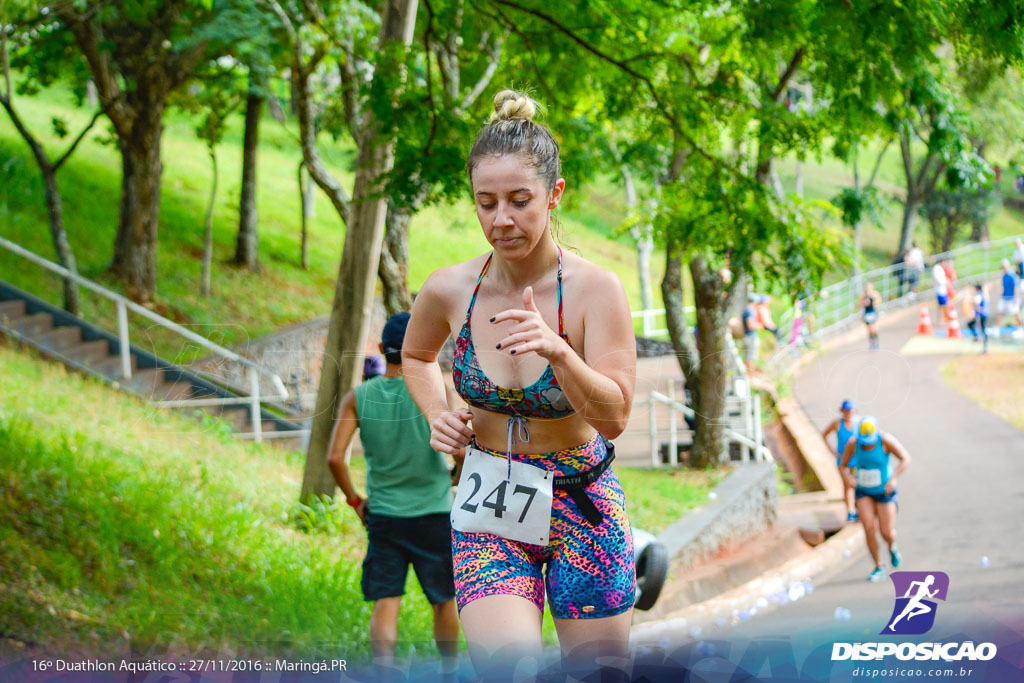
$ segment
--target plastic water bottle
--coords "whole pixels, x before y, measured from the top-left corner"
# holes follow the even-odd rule
[[[850,610],[844,607],[836,607],[834,611],[834,619],[838,621],[846,621],[850,620],[851,616]]]
[[[988,568],[989,566],[989,560],[988,556],[982,556],[979,562],[979,566],[982,568]]]

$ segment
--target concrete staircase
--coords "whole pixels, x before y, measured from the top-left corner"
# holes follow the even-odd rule
[[[0,281],[0,334],[34,349],[45,356],[83,374],[89,375],[150,402],[196,399],[240,398],[241,395],[133,345],[130,349],[131,378],[126,380],[123,372],[120,341],[116,336],[24,291]],[[198,411],[223,419],[236,433],[249,434],[254,431],[250,406],[246,404],[232,405],[199,406],[183,409]],[[284,411],[279,414],[260,407],[261,432],[302,431],[303,427]],[[290,448],[301,447],[302,439],[297,436],[293,438],[274,438],[271,442]]]

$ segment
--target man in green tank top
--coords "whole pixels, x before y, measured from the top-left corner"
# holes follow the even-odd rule
[[[367,529],[368,549],[363,565],[362,588],[365,600],[375,602],[370,622],[370,637],[377,665],[391,666],[397,639],[397,623],[409,564],[412,564],[423,591],[434,610],[434,635],[446,674],[454,670],[459,628],[454,589],[450,518],[452,481],[443,455],[430,448],[430,427],[410,396],[402,376],[401,350],[410,313],[399,313],[390,317],[385,325],[380,346],[387,363],[385,373],[369,380],[343,396],[329,450],[329,466],[338,484]],[[367,499],[361,499],[352,483],[348,466],[348,448],[357,427],[367,463]]]

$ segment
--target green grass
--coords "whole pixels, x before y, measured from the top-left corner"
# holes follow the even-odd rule
[[[708,502],[708,494],[729,472],[729,468],[705,470],[692,470],[683,468],[667,469],[647,469],[631,467],[616,467],[615,471],[626,494],[628,516],[632,526],[656,535],[689,511]]]
[[[142,404],[96,383],[5,347],[0,347],[0,489],[0,630],[10,637],[37,644],[50,652],[117,652],[119,648],[160,646],[179,652],[310,653],[325,641],[346,643],[351,660],[365,653],[368,605],[362,601],[358,585],[364,533],[349,510],[302,511],[296,506],[301,476],[301,455],[238,442],[223,432]],[[430,608],[417,591],[411,591],[400,620],[404,641],[430,640]]]

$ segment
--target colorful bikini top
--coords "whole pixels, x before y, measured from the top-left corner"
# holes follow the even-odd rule
[[[576,413],[559,385],[550,364],[546,367],[540,378],[527,387],[511,389],[497,386],[484,373],[478,362],[471,333],[471,316],[482,280],[491,262],[493,252],[488,258],[478,278],[467,312],[465,321],[456,339],[453,366],[453,379],[456,391],[469,405],[490,411],[525,418],[559,418]],[[561,251],[559,247],[558,254],[557,288],[559,336],[568,343],[569,339],[564,330],[562,291],[562,270]]]

